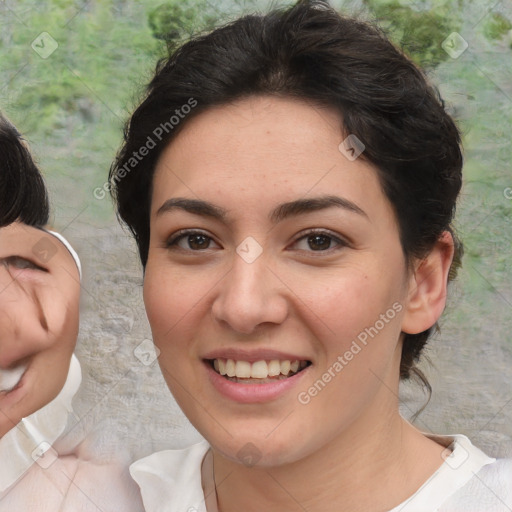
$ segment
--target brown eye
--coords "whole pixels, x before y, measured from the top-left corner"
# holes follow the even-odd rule
[[[292,246],[294,249],[306,252],[324,252],[339,249],[348,245],[344,240],[328,232],[322,231],[312,231],[297,239]]]
[[[323,235],[312,235],[308,237],[307,242],[310,249],[314,251],[320,251],[329,249],[331,247],[332,239],[331,237]]]
[[[177,248],[189,251],[201,251],[213,248],[212,245],[218,246],[211,237],[202,232],[194,231],[182,231],[171,237],[166,244],[166,247],[170,249]]]
[[[186,236],[188,246],[194,250],[199,250],[208,248],[209,244],[211,240],[210,238],[204,235],[200,234],[195,234]]]

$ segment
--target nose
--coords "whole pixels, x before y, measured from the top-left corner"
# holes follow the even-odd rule
[[[265,326],[278,325],[284,322],[288,314],[289,308],[286,296],[286,288],[269,266],[266,258],[262,257],[251,263],[246,262],[235,253],[232,270],[219,283],[216,297],[212,305],[212,315],[215,321],[239,333],[246,334],[251,334]]]

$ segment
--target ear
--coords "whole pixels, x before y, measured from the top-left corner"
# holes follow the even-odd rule
[[[445,308],[446,300],[448,275],[454,254],[454,241],[450,232],[444,231],[429,254],[415,265],[415,269],[409,279],[408,297],[402,324],[402,331],[408,334],[418,334],[432,327],[437,321]]]

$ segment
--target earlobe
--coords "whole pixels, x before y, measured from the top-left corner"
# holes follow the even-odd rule
[[[402,323],[402,331],[408,334],[418,334],[430,328],[438,321],[445,307],[446,299],[448,275],[454,254],[454,241],[450,232],[444,231],[429,254],[417,264],[409,280],[409,288],[407,302]]]

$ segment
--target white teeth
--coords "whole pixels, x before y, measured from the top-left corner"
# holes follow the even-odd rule
[[[235,376],[238,378],[250,378],[251,376],[251,363],[250,363],[246,361],[237,361],[236,364],[235,373],[234,377]]]
[[[230,377],[234,377],[236,374],[236,366],[234,361],[230,359],[226,361],[226,374]]]
[[[308,361],[302,361],[296,360],[292,361],[288,360],[281,361],[277,360],[270,360],[269,362],[262,360],[252,363],[245,361],[236,361],[232,359],[214,359],[213,366],[216,371],[222,375],[229,377],[234,377],[244,379],[267,379],[268,377],[289,376],[290,372],[294,374],[308,365]]]
[[[263,379],[268,377],[268,367],[267,362],[263,360],[253,363],[251,369],[251,377],[254,378],[258,378]]]
[[[280,375],[281,371],[280,363],[279,360],[271,360],[268,365],[268,376],[276,376]]]
[[[27,367],[25,365],[9,370],[0,370],[0,392],[5,391],[9,391],[16,387],[23,375]]]

